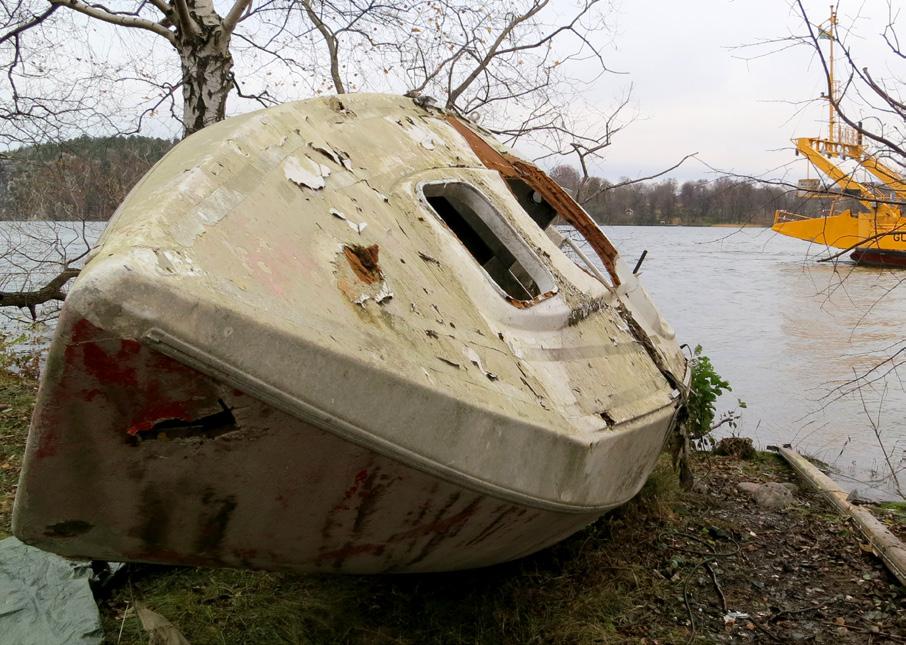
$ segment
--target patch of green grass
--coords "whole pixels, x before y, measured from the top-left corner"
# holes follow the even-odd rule
[[[906,541],[906,501],[890,501],[874,504],[874,508],[869,507],[876,516],[883,522],[902,540]]]
[[[11,514],[32,410],[37,386],[36,370],[26,365],[12,365],[0,361],[0,539],[10,535]],[[0,346],[0,354],[5,349]]]
[[[633,612],[639,598],[668,593],[666,581],[653,581],[640,564],[626,564],[625,551],[654,538],[641,529],[645,518],[668,522],[678,491],[675,475],[665,458],[639,495],[625,506],[563,542],[526,559],[480,570],[444,574],[381,576],[311,576],[232,570],[153,568],[134,574],[130,584],[122,586],[101,610],[109,642],[144,643],[148,641],[132,608],[136,600],[168,618],[195,645],[222,643],[321,643],[328,642],[413,644],[432,643],[577,643],[611,641],[620,626],[632,625]]]
[[[906,501],[890,501],[886,502],[883,502],[876,504],[881,508],[892,512],[897,515],[902,515],[900,516],[906,517]]]
[[[771,451],[756,451],[752,461],[757,463],[775,466],[783,465],[786,463],[782,456],[777,452]]]

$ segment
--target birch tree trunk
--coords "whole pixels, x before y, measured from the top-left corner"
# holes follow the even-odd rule
[[[226,28],[223,20],[216,12],[210,0],[191,0],[187,7],[189,19],[182,21],[184,28],[177,32],[174,45],[180,55],[183,89],[183,119],[186,136],[225,118],[226,102],[233,85],[233,61],[230,51],[231,30]]]

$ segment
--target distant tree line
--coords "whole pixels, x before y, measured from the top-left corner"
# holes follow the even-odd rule
[[[0,220],[107,220],[131,188],[174,143],[168,140],[137,136],[83,137],[59,143],[30,146],[0,156]]]
[[[697,180],[680,183],[673,179],[635,183],[611,182],[599,177],[591,177],[583,182],[580,173],[573,167],[561,165],[551,170],[551,176],[573,194],[595,220],[605,225],[700,225],[735,224],[772,225],[774,210],[785,210],[805,214],[816,214],[821,206],[816,200],[805,200],[789,187],[721,176],[713,180]]]
[[[177,141],[136,136],[82,137],[61,143],[30,146],[0,156],[0,220],[107,220],[134,185]],[[672,179],[618,185],[596,176],[582,182],[580,174],[573,167],[561,165],[551,170],[551,176],[575,195],[596,221],[609,225],[658,225],[771,224],[775,210],[779,209],[812,214],[818,210],[814,200],[804,200],[787,187],[723,177],[708,181],[698,180],[680,183]]]

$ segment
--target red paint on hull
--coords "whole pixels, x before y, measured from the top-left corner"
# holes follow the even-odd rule
[[[60,322],[63,350],[51,359],[30,437],[32,454],[20,490],[28,491],[14,516],[14,531],[24,541],[70,557],[199,566],[228,566],[305,571],[361,573],[450,570],[490,565],[525,555],[553,543],[594,520],[600,513],[562,513],[521,506],[444,481],[341,439],[282,412],[132,340],[117,337],[82,320],[69,320],[65,313]],[[201,418],[222,407],[234,411],[234,424],[225,433],[198,427],[191,436],[180,437],[173,422]],[[159,421],[172,422],[157,433],[141,435]],[[79,526],[77,532],[60,532],[60,525]]]

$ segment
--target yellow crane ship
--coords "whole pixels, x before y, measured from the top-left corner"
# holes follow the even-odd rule
[[[857,264],[906,267],[906,222],[900,206],[906,202],[906,178],[868,152],[864,146],[861,132],[840,121],[836,109],[839,89],[834,79],[834,49],[837,21],[836,11],[832,8],[830,20],[819,28],[819,37],[829,40],[828,73],[828,91],[825,97],[828,103],[828,133],[826,137],[798,138],[793,140],[797,154],[801,154],[830,181],[823,183],[818,179],[803,179],[798,182],[799,194],[806,198],[830,200],[830,207],[819,216],[808,216],[781,210],[775,212],[773,230],[785,235],[847,252],[852,251],[851,257]],[[863,170],[878,182],[857,181],[853,172]],[[834,159],[853,161],[854,170],[847,171],[835,163]],[[854,201],[857,205],[851,208],[835,210],[840,203]]]

